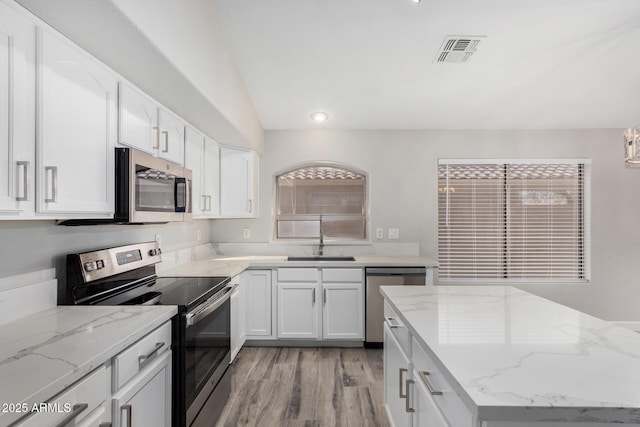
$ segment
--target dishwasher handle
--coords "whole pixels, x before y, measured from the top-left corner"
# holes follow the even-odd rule
[[[413,276],[411,275],[420,276],[426,276],[426,267],[418,267],[396,268],[387,268],[381,267],[379,268],[366,268],[366,276]]]

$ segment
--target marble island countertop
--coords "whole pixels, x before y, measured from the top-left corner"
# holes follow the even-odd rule
[[[0,404],[21,403],[33,404],[45,402],[174,316],[177,312],[176,306],[60,306],[0,326]],[[0,425],[6,425],[20,418],[23,414],[0,411]]]
[[[288,261],[286,255],[273,255],[269,256],[253,255],[246,256],[227,256],[213,257],[195,261],[173,267],[159,272],[160,276],[200,277],[205,276],[234,276],[249,268],[296,267],[338,267],[342,268],[353,267],[403,267],[412,266],[437,267],[439,263],[429,258],[418,256],[394,256],[376,255],[354,256],[355,261]]]
[[[442,286],[421,288],[420,287],[381,287],[381,292],[423,348],[440,368],[454,390],[480,421],[560,421],[606,423],[640,423],[640,334],[517,289],[498,286]]]

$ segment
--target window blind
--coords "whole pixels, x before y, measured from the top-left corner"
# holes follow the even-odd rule
[[[310,165],[281,174],[276,177],[276,238],[281,239],[319,239],[322,222],[322,237],[334,240],[366,240],[366,177],[364,173],[328,165]]]
[[[441,281],[581,281],[586,279],[587,269],[586,243],[587,217],[585,209],[586,169],[588,161],[554,162],[533,162],[529,163],[502,161],[475,163],[468,161],[440,161],[438,167],[438,234],[439,276]]]

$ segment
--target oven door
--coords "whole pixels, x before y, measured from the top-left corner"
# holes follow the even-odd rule
[[[185,402],[187,426],[191,425],[201,410],[205,413],[210,412],[202,408],[211,405],[216,405],[221,402],[212,402],[209,398],[225,373],[230,362],[230,298],[232,288],[226,287],[204,303],[185,315],[186,319],[185,346]],[[217,397],[221,393],[216,393]]]
[[[145,153],[128,148],[130,154],[128,187],[129,199],[129,222],[135,223],[152,222],[164,222],[183,221],[185,212],[190,211],[190,197],[189,192],[190,186],[184,175],[184,167],[159,159]]]

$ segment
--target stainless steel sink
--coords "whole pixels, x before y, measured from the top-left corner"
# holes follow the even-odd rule
[[[355,261],[355,258],[351,256],[290,256],[286,259],[289,261]]]

